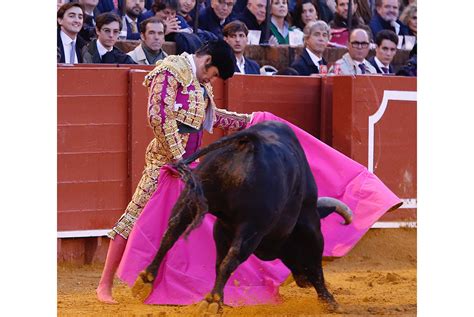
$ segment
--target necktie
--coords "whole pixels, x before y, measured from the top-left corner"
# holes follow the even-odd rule
[[[364,74],[366,73],[366,66],[365,65],[361,63],[361,64],[358,65],[361,70],[361,73]]]
[[[70,64],[74,64],[75,60],[75,41],[72,41],[71,43],[71,47],[69,61]]]
[[[137,23],[134,21],[132,21],[130,22],[131,26],[132,33],[137,33],[138,31],[137,27]]]
[[[386,67],[381,67],[381,69],[383,72],[383,73],[387,74],[389,71],[390,70]]]

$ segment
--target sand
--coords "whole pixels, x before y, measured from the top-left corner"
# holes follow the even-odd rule
[[[318,299],[313,288],[299,288],[293,281],[279,288],[283,303],[276,305],[264,305],[240,307],[231,307],[225,306],[223,316],[298,316],[302,317],[313,316],[377,316],[381,315],[416,316],[417,304],[417,284],[416,229],[371,229],[350,253],[344,257],[324,262],[324,270],[327,286],[341,306],[342,313],[330,313]],[[96,300],[95,289],[103,266],[97,265],[75,266],[60,264],[58,268],[58,293],[57,300],[58,316],[168,316],[192,316],[197,306],[144,305],[132,297],[129,287],[117,279],[113,297],[120,302],[116,305],[102,304]]]

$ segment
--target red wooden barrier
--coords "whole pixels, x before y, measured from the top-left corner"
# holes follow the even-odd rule
[[[127,138],[128,70],[111,67],[98,70],[94,68],[73,68],[58,68],[58,149],[58,231],[69,230],[108,228],[121,213],[129,195],[127,173]]]
[[[331,122],[332,146],[357,161],[366,166],[372,171],[396,194],[405,202],[400,210],[385,215],[383,220],[411,220],[416,219],[417,178],[416,169],[417,137],[416,78],[388,76],[338,76],[333,78],[333,97]],[[324,122],[329,121],[324,117]]]
[[[228,109],[234,111],[242,113],[250,113],[254,111],[268,111],[289,121],[297,125],[314,136],[319,137],[320,129],[320,110],[321,88],[321,77],[283,76],[238,75],[236,75],[227,81],[227,97]]]

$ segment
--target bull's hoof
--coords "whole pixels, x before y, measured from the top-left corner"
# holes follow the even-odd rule
[[[221,302],[219,296],[213,295],[215,296],[207,295],[205,299],[199,303],[196,312],[195,316],[198,317],[214,317],[221,316],[223,311]]]
[[[132,294],[133,296],[138,298],[140,301],[144,302],[146,299],[150,294],[152,290],[153,282],[154,278],[152,274],[145,271],[142,271],[137,278],[132,288]]]
[[[329,311],[329,312],[334,313],[343,313],[343,309],[342,308],[338,303],[334,301],[335,302],[329,302],[327,303],[327,307]]]

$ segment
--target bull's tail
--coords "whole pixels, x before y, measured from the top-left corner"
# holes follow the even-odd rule
[[[186,185],[185,193],[184,196],[180,197],[181,203],[185,205],[188,209],[196,211],[194,213],[192,222],[189,225],[184,233],[184,236],[186,239],[190,232],[200,225],[208,209],[208,205],[204,193],[203,189],[202,184],[197,175],[193,173],[186,163],[185,164],[183,160],[173,165],[173,166],[178,172]]]

